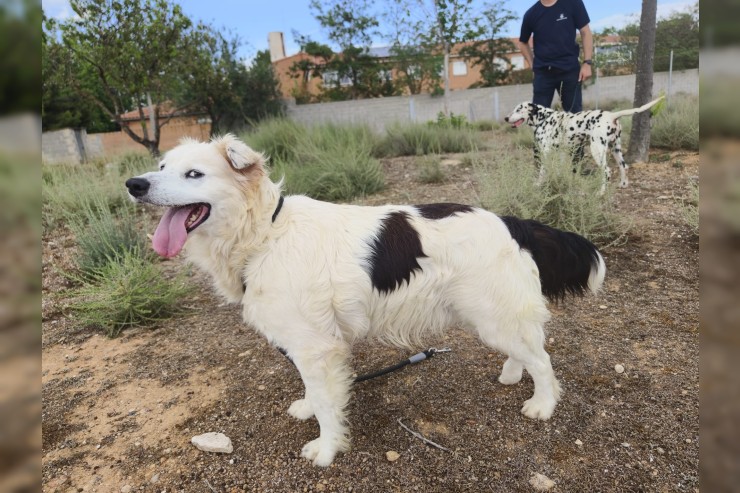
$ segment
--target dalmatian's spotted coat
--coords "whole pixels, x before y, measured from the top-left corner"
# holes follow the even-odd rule
[[[623,157],[621,147],[621,128],[619,118],[648,110],[662,99],[661,97],[641,107],[615,112],[599,110],[584,111],[576,113],[559,112],[543,106],[528,102],[521,103],[504,119],[514,127],[518,127],[526,122],[534,130],[535,148],[535,161],[540,167],[540,181],[545,173],[540,161],[541,154],[564,145],[572,148],[588,144],[592,155],[597,164],[603,171],[602,194],[605,189],[607,181],[612,177],[607,161],[607,154],[610,148],[619,167],[620,175],[620,188],[628,187],[627,171],[628,167]]]

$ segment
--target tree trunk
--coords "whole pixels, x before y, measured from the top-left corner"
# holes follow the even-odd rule
[[[656,31],[657,0],[643,0],[640,27],[639,39],[637,51],[637,66],[634,103],[633,107],[639,107],[647,103],[652,99],[654,58]],[[628,163],[647,162],[650,142],[650,129],[651,111],[634,114],[632,121],[632,126],[628,151],[625,158]]]

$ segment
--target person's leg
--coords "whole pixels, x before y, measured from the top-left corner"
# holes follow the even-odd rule
[[[578,79],[580,71],[576,69],[576,71],[565,73],[559,82],[558,87],[558,91],[564,111],[574,113],[582,111],[582,84]]]
[[[559,84],[558,91],[564,111],[574,113],[582,111],[582,84],[578,79],[581,70],[577,70],[564,74]],[[572,151],[574,168],[575,173],[584,157],[585,143],[580,143],[575,145]]]
[[[557,88],[557,80],[547,74],[540,72],[534,72],[533,89],[533,103],[549,108],[551,106],[555,91]]]

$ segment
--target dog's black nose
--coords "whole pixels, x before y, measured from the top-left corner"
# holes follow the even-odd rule
[[[504,118],[505,122],[509,122],[509,117],[507,116]]]
[[[129,178],[125,183],[126,187],[127,187],[130,194],[135,197],[140,197],[146,194],[150,186],[148,180],[141,178]]]

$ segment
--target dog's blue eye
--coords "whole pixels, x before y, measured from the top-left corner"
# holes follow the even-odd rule
[[[204,176],[204,174],[196,170],[190,170],[185,174],[186,178],[199,178],[203,176]]]

